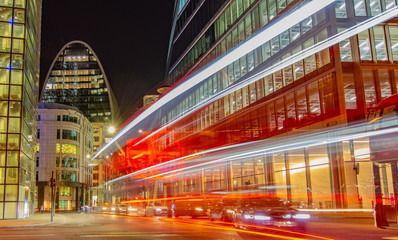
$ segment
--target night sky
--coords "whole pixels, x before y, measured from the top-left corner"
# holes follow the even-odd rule
[[[71,0],[65,1],[43,0],[41,51],[40,86],[41,88],[50,66],[57,54],[65,44],[73,40],[81,40],[87,43],[95,51],[103,67],[122,112],[135,102],[164,78],[169,39],[171,30],[174,0],[139,1],[135,0],[128,1],[124,0],[109,1],[95,0]]]

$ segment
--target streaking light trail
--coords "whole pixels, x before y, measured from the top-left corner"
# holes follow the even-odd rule
[[[398,14],[398,7],[394,7],[389,10],[356,25],[306,49],[279,62],[244,80],[242,80],[229,88],[223,90],[198,104],[181,116],[169,122],[160,128],[154,131],[150,134],[135,144],[137,145],[162,130],[172,125],[200,109],[213,102],[234,92],[239,89],[244,87],[258,80],[259,79],[274,73],[314,54],[323,50],[364,31],[365,30],[375,26],[392,18]]]
[[[275,37],[293,26],[297,23],[307,18],[336,1],[337,0],[313,0],[297,7],[287,14],[254,35],[249,39],[245,41],[220,58],[192,76],[188,78],[182,83],[170,91],[140,114],[117,134],[113,139],[102,148],[98,152],[92,159],[93,160],[99,156],[102,152],[113,144],[117,140],[139,123],[173,99],[179,96],[231,63]]]

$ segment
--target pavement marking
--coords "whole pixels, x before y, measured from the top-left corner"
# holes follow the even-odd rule
[[[394,236],[390,237],[382,237],[382,239],[394,240],[398,240],[398,236]]]

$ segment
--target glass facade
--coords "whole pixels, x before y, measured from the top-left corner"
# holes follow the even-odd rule
[[[396,1],[350,0],[340,0],[330,6],[320,10],[279,33],[244,55],[231,59],[226,65],[199,80],[194,78],[223,60],[228,54],[283,18],[298,5],[307,1],[265,0],[251,1],[233,0],[225,1],[211,20],[202,24],[202,30],[181,52],[178,40],[184,33],[172,34],[167,81],[172,84],[178,82],[171,91],[183,85],[193,84],[181,94],[172,98],[141,121],[134,119],[118,142],[125,142],[122,151],[111,145],[100,152],[111,160],[112,170],[107,177],[112,180],[99,187],[104,191],[98,199],[104,203],[128,203],[132,198],[147,201],[151,199],[198,195],[213,196],[217,194],[272,194],[290,202],[294,208],[329,209],[341,208],[370,209],[374,206],[378,189],[375,172],[382,176],[390,176],[392,169],[396,168],[396,158],[389,164],[376,164],[371,157],[371,137],[344,138],[348,134],[338,128],[350,129],[353,133],[367,131],[366,118],[381,101],[397,93],[398,75],[396,58],[397,40],[397,24],[395,19],[380,23],[322,49],[310,51],[313,47],[370,18],[379,15],[396,6]],[[383,195],[391,194],[391,186],[383,182]],[[286,61],[297,55],[303,55],[299,60]]]
[[[41,0],[2,0],[0,4],[0,101],[1,108],[0,113],[0,219],[7,219],[24,218],[34,213],[34,202],[36,150],[36,128],[39,75],[39,60],[41,17]]]
[[[74,41],[65,45],[56,57],[48,73],[41,97],[41,102],[51,102],[69,105],[76,107],[85,114],[86,117],[92,122],[103,122],[110,123],[114,119],[117,109],[117,105],[109,84],[101,64],[92,49],[86,43],[78,41]]]

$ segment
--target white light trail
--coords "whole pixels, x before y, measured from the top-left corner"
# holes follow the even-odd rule
[[[312,0],[300,6],[283,16],[274,23],[269,25],[233,49],[228,53],[213,63],[199,71],[195,74],[187,79],[182,83],[171,90],[161,98],[160,98],[134,119],[126,126],[108,143],[102,148],[98,152],[93,158],[93,160],[100,155],[103,151],[109,147],[118,139],[128,132],[132,128],[173,99],[195,86],[217,72],[258,47],[292,27],[298,22],[300,22],[336,1],[337,0]]]
[[[252,76],[248,77],[247,79],[237,83],[229,88],[223,90],[197,105],[196,106],[179,117],[169,122],[160,128],[154,131],[138,142],[134,145],[137,145],[151,137],[155,134],[183,119],[193,113],[215,101],[248,85],[279,70],[283,69],[301,60],[325,49],[341,42],[342,41],[351,37],[392,18],[398,14],[398,7],[395,7],[378,15],[356,25],[308,48],[290,57],[283,60],[276,65],[273,65]]]

